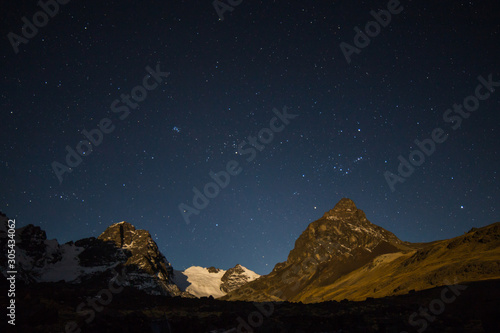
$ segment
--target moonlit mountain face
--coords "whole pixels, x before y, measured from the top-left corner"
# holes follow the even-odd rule
[[[480,229],[471,229],[466,235],[443,241],[416,244],[402,241],[390,232],[369,222],[363,211],[357,208],[352,200],[343,198],[320,219],[311,223],[298,238],[286,261],[277,264],[272,272],[253,282],[246,284],[223,297],[225,300],[318,302],[333,300],[364,300],[368,297],[381,297],[407,293],[411,290],[421,290],[444,284],[495,278],[500,277],[500,270],[497,263],[500,258],[500,224],[496,223]],[[459,259],[462,255],[468,259]]]

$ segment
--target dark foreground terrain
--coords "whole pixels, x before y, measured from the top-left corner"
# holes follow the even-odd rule
[[[132,289],[126,289],[113,295],[111,300],[102,299],[103,305],[96,302],[95,311],[91,305],[82,306],[82,302],[92,303],[99,291],[94,288],[58,283],[37,284],[35,288],[18,285],[16,296],[16,327],[9,326],[8,331],[27,332],[64,332],[67,322],[75,322],[70,332],[121,332],[150,332],[154,333],[173,332],[353,332],[490,332],[500,332],[500,279],[463,284],[455,287],[444,286],[405,295],[366,300],[362,302],[334,301],[313,304],[291,303],[257,303],[220,301],[208,298],[190,299],[175,297],[151,296]],[[0,304],[6,304],[6,295],[0,295]],[[5,286],[5,279],[2,279],[2,291]]]

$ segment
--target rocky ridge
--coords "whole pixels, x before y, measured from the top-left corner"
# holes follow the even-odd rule
[[[247,283],[254,280],[261,276],[244,267],[239,264],[232,268],[227,270],[221,279],[221,284],[220,288],[223,292],[227,293],[237,289]]]

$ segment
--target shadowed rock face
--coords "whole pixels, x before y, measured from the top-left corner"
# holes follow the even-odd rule
[[[16,234],[18,241],[16,245],[24,249],[28,255],[34,256],[38,256],[45,250],[46,246],[45,241],[47,240],[46,233],[40,227],[30,224],[26,226],[18,229]]]
[[[132,224],[125,222],[121,222],[108,227],[98,238],[98,240],[113,243],[116,247],[131,252],[124,265],[130,267],[130,272],[128,273],[130,284],[134,285],[149,286],[150,292],[154,294],[181,295],[180,291],[172,281],[173,275],[173,269],[171,265],[159,250],[148,231],[144,230],[137,230]]]
[[[212,267],[207,268],[208,272],[211,273],[217,273],[221,270],[220,269],[213,267],[215,266],[210,266]]]
[[[247,283],[249,279],[241,265],[237,264],[234,268],[228,269],[221,279],[222,283],[220,289],[227,293],[236,289]]]
[[[57,250],[49,254],[47,253],[46,234],[40,227],[30,224],[24,227],[16,229],[15,237],[16,243],[16,260],[17,265],[16,269],[18,273],[17,279],[27,283],[31,283],[36,281],[37,276],[36,272],[31,273],[31,271],[35,271],[40,268],[48,262],[52,262],[56,261],[60,258],[60,254]],[[0,218],[2,225],[0,233],[0,248],[3,253],[7,253],[7,246],[8,242],[7,233],[8,225],[7,223],[8,219],[5,215],[0,213]],[[7,257],[5,254],[0,260],[0,266],[2,269],[7,266]],[[20,253],[26,254],[31,260],[20,263],[19,260]],[[22,251],[17,251],[18,248]]]

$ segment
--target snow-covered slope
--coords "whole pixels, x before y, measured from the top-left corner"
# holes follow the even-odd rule
[[[226,295],[226,293],[235,289],[246,283],[257,279],[260,275],[238,264],[235,267],[228,270],[224,270],[212,267],[206,268],[197,266],[193,266],[183,271],[174,271],[174,283],[178,286],[181,291],[186,291],[198,297],[205,297],[212,296],[216,298]]]
[[[174,271],[174,282],[182,291],[186,291],[198,297],[205,297],[212,296],[215,298],[220,297],[225,295],[226,293],[220,290],[221,280],[226,271],[221,269],[207,268],[197,266],[193,266],[183,271]]]

